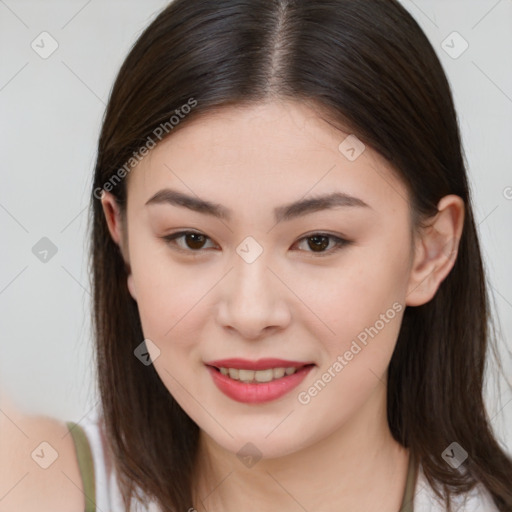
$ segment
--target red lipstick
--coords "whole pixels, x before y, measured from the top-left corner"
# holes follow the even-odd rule
[[[206,365],[214,383],[220,391],[233,400],[244,403],[253,404],[268,402],[284,396],[299,385],[313,367],[315,363],[302,362],[271,358],[262,359],[254,361],[238,358],[231,358],[207,362]],[[268,382],[244,382],[230,377],[221,373],[219,368],[230,368],[242,370],[264,370],[274,368],[292,368],[296,368],[295,373],[276,378]]]

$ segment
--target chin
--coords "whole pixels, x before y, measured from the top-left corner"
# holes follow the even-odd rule
[[[233,438],[223,430],[221,436],[217,430],[215,436],[208,434],[221,448],[234,454],[244,464],[244,458],[251,457],[255,460],[280,458],[294,453],[309,445],[302,434],[300,438],[294,438],[287,429],[282,428],[281,432],[274,431],[269,435],[270,430],[266,425],[258,429],[253,428],[252,430],[242,429],[239,431],[232,429],[229,431]]]

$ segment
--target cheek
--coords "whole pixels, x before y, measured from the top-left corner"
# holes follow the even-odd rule
[[[357,257],[346,259],[345,265],[341,266],[338,272],[333,272],[330,281],[315,287],[315,292],[309,295],[311,308],[325,325],[320,336],[326,354],[322,361],[322,371],[328,370],[344,377],[336,379],[349,389],[356,388],[362,391],[368,378],[375,382],[370,370],[379,377],[384,374],[395,347],[405,306],[405,295],[408,263],[407,240],[388,240],[383,239],[382,245],[377,248],[373,246],[357,252]],[[332,368],[339,355],[342,359],[343,372],[340,365]]]
[[[147,262],[141,267],[133,266],[132,268],[137,289],[137,302],[140,316],[145,335],[163,341],[171,338],[185,341],[182,336],[176,335],[186,327],[189,338],[197,326],[197,315],[205,305],[201,303],[216,280],[211,272],[202,279],[198,275],[197,270],[178,268],[169,261],[159,268]]]
[[[347,419],[368,400],[377,387],[386,382],[386,372],[395,347],[405,307],[403,298],[404,282],[403,271],[406,260],[399,253],[387,258],[376,258],[372,251],[367,251],[340,272],[326,288],[329,292],[322,296],[318,295],[312,308],[334,332],[316,336],[322,343],[322,356],[314,377],[299,389],[298,401],[308,410],[310,404],[318,410],[330,410],[333,414],[333,424]],[[324,428],[319,420],[316,429]]]
[[[137,305],[145,338],[152,340],[158,348],[157,358],[152,357],[154,367],[164,385],[179,403],[187,408],[194,405],[189,392],[204,384],[204,378],[209,375],[201,373],[203,381],[198,381],[197,373],[193,370],[192,365],[197,365],[197,371],[202,365],[202,356],[199,342],[204,336],[204,321],[211,316],[207,293],[218,279],[215,271],[209,271],[200,279],[198,272],[184,266],[178,266],[167,259],[161,266],[155,261],[151,262],[146,259],[140,261],[138,266],[135,260],[132,266],[137,288]]]
[[[397,302],[403,304],[407,280],[407,257],[404,252],[398,251],[385,255],[371,246],[343,260],[337,269],[324,270],[323,275],[307,273],[296,276],[294,280],[294,289],[300,297],[305,297],[306,306],[317,315],[324,325],[326,337],[338,338],[348,333],[354,335],[359,331],[374,324],[381,316]]]
[[[193,313],[195,308],[218,278],[219,271],[212,267],[209,271],[207,267],[199,276],[197,265],[193,264],[179,263],[171,248],[166,245],[165,241],[159,239],[145,227],[138,224],[137,219],[133,219],[129,236],[130,261],[136,293],[138,307],[145,336],[149,338],[153,337],[162,340],[170,336]]]

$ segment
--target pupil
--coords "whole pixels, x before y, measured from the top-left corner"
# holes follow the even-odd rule
[[[199,234],[194,233],[190,233],[188,234],[187,235],[187,245],[192,248],[199,249],[201,248],[203,243],[204,243],[204,236]],[[192,238],[192,244],[189,243],[191,237],[197,237],[196,239]],[[194,243],[199,243],[199,245],[195,247]],[[202,239],[202,240],[198,242],[197,238],[198,239]]]
[[[308,238],[311,242],[313,240],[315,245],[311,246],[310,244],[311,249],[317,248],[324,249],[328,246],[328,237],[324,236],[313,236]],[[317,245],[319,241],[319,240],[321,240],[324,242],[319,245]],[[315,251],[313,252],[317,252],[319,251]]]

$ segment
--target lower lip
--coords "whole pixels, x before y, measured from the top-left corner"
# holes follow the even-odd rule
[[[215,384],[222,392],[230,398],[236,401],[246,403],[262,403],[274,400],[286,394],[299,385],[314,366],[302,367],[293,374],[265,383],[246,383],[232,379],[224,375],[211,366],[207,366]]]

